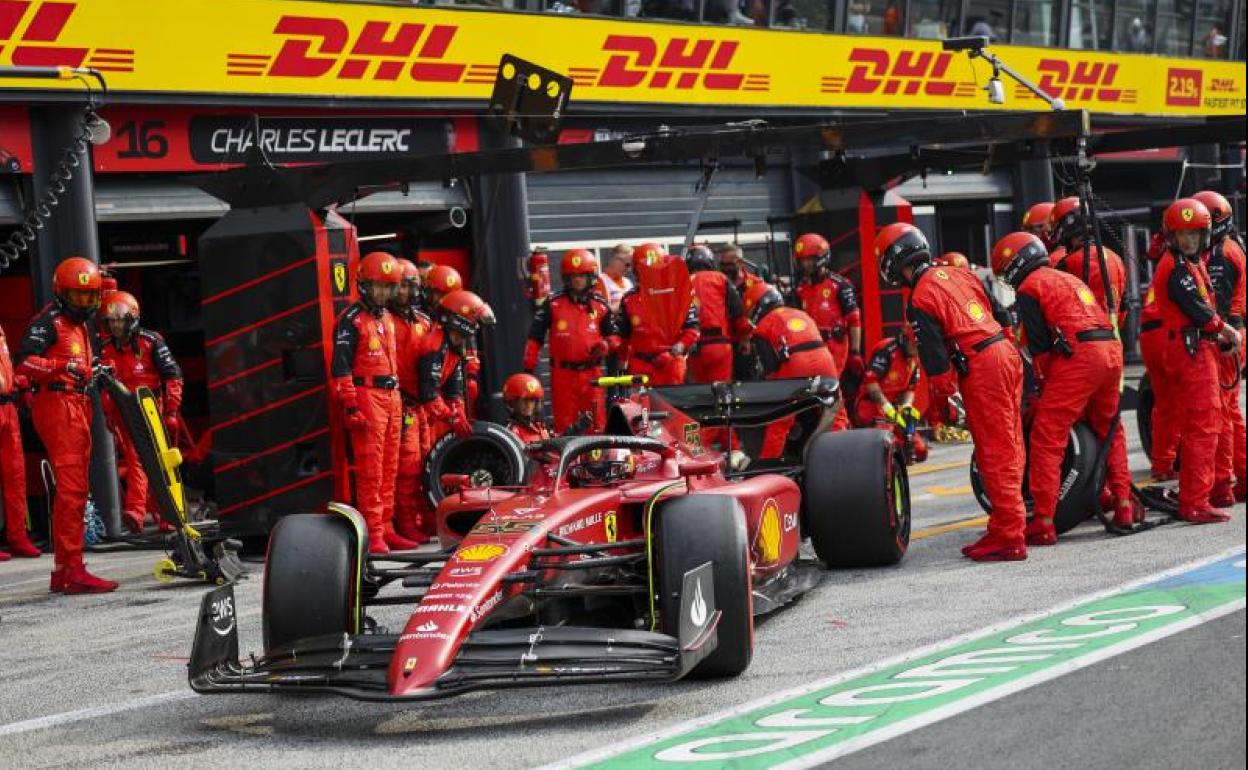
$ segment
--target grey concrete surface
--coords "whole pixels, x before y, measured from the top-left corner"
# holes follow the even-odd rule
[[[520,768],[564,758],[904,652],[1245,544],[1245,511],[1240,504],[1231,524],[1201,527],[1170,525],[1136,537],[1109,537],[1094,524],[1075,530],[1055,548],[1035,549],[1026,563],[974,564],[960,557],[958,548],[978,535],[978,527],[918,538],[897,568],[829,572],[815,591],[758,625],[754,663],[742,677],[728,682],[578,687],[475,694],[421,706],[369,705],[331,697],[195,696],[186,688],[185,667],[201,587],[187,584],[157,585],[149,572],[157,553],[91,556],[91,567],[124,583],[117,594],[89,597],[49,596],[46,583],[51,558],[0,565],[0,767],[274,767]],[[968,446],[941,446],[912,479],[917,530],[979,515],[965,476]],[[1163,700],[1190,668],[1216,677],[1221,656],[1159,656],[1157,666],[1139,670],[1172,685],[1155,691]],[[260,649],[259,578],[241,583],[238,596],[243,652]],[[1218,690],[1206,689],[1214,711],[1233,717],[1236,706]],[[1137,719],[1090,703],[1110,724]],[[1079,671],[1054,686],[1073,686],[1098,674]],[[1148,464],[1133,444],[1132,467],[1142,476]],[[379,613],[382,624],[401,624],[401,610]],[[1241,735],[1243,698],[1241,666],[1238,708]],[[1126,435],[1135,443],[1133,417]],[[85,717],[81,709],[107,710]]]

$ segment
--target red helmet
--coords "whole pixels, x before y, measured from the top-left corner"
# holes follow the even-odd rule
[[[449,292],[439,300],[439,321],[444,327],[468,337],[475,335],[486,312],[486,304],[477,294],[462,289]]]
[[[425,276],[425,286],[430,290],[441,294],[445,294],[463,289],[463,282],[459,272],[452,267],[445,265],[434,265]]]
[[[1165,211],[1163,217],[1163,225],[1171,249],[1176,255],[1183,254],[1178,247],[1176,233],[1183,231],[1201,231],[1199,251],[1204,252],[1209,246],[1211,233],[1212,217],[1205,205],[1194,198],[1184,198],[1175,201]]]
[[[884,227],[876,236],[874,247],[878,263],[880,276],[887,285],[901,285],[903,269],[908,266],[917,266],[930,262],[931,257],[929,244],[923,233],[914,225],[907,223],[894,223]]]
[[[505,381],[502,391],[503,402],[511,402],[521,399],[542,399],[545,393],[538,378],[530,374],[521,372],[512,375]]]
[[[1023,230],[1037,234],[1049,231],[1049,218],[1055,203],[1046,201],[1034,204],[1025,213],[1022,220]]]
[[[377,251],[367,254],[360,261],[357,268],[357,280],[397,285],[402,280],[402,274],[398,263],[390,253]]]
[[[992,271],[1016,289],[1024,277],[1036,267],[1049,264],[1048,250],[1042,240],[1034,233],[1019,231],[1007,235],[999,240],[994,247],[991,255]]]
[[[573,249],[564,253],[561,262],[561,272],[562,276],[583,275],[596,276],[600,270],[597,258],[593,253],[585,249]]]
[[[649,242],[636,246],[633,251],[632,257],[635,264],[654,265],[666,255],[666,251],[660,244]]]
[[[140,314],[140,308],[137,300],[131,293],[115,290],[110,292],[102,302],[98,312],[99,319],[103,322],[111,320],[125,320],[124,334],[127,339],[138,325]]]
[[[53,294],[60,300],[62,308],[77,320],[86,322],[94,314],[100,304],[102,288],[102,275],[97,265],[84,257],[73,256],[66,259],[56,266],[52,279]]]
[[[798,237],[793,246],[794,259],[799,260],[824,257],[830,250],[830,246],[828,242],[822,235],[815,233],[807,233]]]
[[[401,282],[410,284],[416,287],[420,282],[420,272],[416,264],[409,260],[404,258],[397,259],[399,267]]]
[[[933,265],[958,268],[970,268],[970,264],[968,258],[960,252],[954,251],[950,251],[933,260]]]
[[[1229,232],[1233,210],[1228,200],[1218,192],[1205,190],[1198,192],[1192,196],[1195,200],[1200,201],[1208,210],[1211,216],[1212,237],[1219,240]]]
[[[783,298],[775,288],[763,281],[759,280],[750,285],[743,294],[742,301],[744,312],[752,324],[756,325],[772,310],[784,304]]]
[[[1075,236],[1082,234],[1084,227],[1084,219],[1081,208],[1081,203],[1078,197],[1071,196],[1061,199],[1054,204],[1047,219],[1050,236],[1052,243],[1069,247],[1068,242]]]

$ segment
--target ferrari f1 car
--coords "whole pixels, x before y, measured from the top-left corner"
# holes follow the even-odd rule
[[[605,436],[564,437],[523,447],[497,426],[477,427],[484,438],[471,439],[433,464],[442,470],[437,520],[441,551],[370,556],[360,515],[337,503],[327,513],[287,515],[272,532],[263,585],[263,655],[240,663],[232,586],[217,587],[203,599],[189,667],[190,687],[201,693],[318,691],[377,701],[434,699],[477,689],[556,684],[738,676],[752,658],[754,617],[776,609],[818,582],[819,562],[798,555],[804,539],[829,568],[898,563],[909,545],[910,515],[906,465],[889,433],[878,430],[825,432],[841,403],[836,382],[817,379],[740,384],[693,385],[642,391],[611,407]],[[367,613],[382,604],[411,607],[405,625],[399,632],[383,629]],[[787,433],[780,457],[746,459],[775,426]],[[710,450],[708,437],[733,450]]]

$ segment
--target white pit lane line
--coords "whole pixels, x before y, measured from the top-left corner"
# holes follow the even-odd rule
[[[82,709],[6,724],[0,726],[0,737],[56,727],[138,709],[150,707],[197,697],[197,694],[188,688],[143,697],[124,702]]]
[[[1019,626],[1043,620],[1087,604],[1200,568],[1245,552],[1245,546],[1238,545],[1207,557],[1137,579],[1119,586],[1079,597],[1043,611],[1022,615],[824,679],[752,700],[712,714],[668,725],[654,732],[540,766],[535,770],[571,770],[602,762],[609,762],[634,751],[698,729],[715,725],[769,706],[789,701],[855,679]],[[776,762],[771,767],[792,770],[811,767],[905,734],[1007,696],[1245,608],[1245,600],[1241,599],[1212,610],[1069,661],[968,698],[964,698],[910,720],[883,728],[841,745],[786,762]],[[1245,560],[1235,562],[1236,568],[1243,568]]]

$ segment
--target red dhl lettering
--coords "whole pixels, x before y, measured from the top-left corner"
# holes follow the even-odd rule
[[[604,42],[601,50],[613,52],[595,83],[600,87],[634,88],[644,86],[655,90],[673,86],[678,89],[692,89],[698,86],[711,90],[766,90],[770,78],[727,71],[739,46],[739,41],[717,41],[706,39],[673,38],[660,50],[659,42],[650,37],[612,34]],[[593,72],[590,68],[572,68],[573,77],[588,75]]]
[[[62,2],[33,2],[29,0],[0,0],[0,54],[8,47],[1,44],[12,40],[18,43],[11,48],[8,57],[11,64],[21,66],[45,66],[90,67],[107,72],[131,72],[134,68],[134,49],[113,49],[58,45],[61,35],[78,7],[78,3]]]
[[[894,53],[886,49],[870,48],[854,48],[849,52],[848,61],[853,65],[848,76],[826,76],[822,78],[822,92],[827,93],[840,93],[860,95],[898,95],[967,98],[975,95],[973,84],[956,80],[948,76],[952,53],[917,50],[901,50]]]
[[[276,24],[272,34],[285,39],[275,55],[232,53],[227,56],[227,74],[238,75],[303,78],[331,77],[347,80],[365,79],[394,81],[404,76],[414,81],[458,83],[467,68],[468,64],[442,61],[458,30],[457,26],[367,21],[355,33],[344,20],[335,18],[283,15]]]
[[[1119,64],[1085,61],[1073,61],[1061,59],[1042,59],[1037,67],[1040,73],[1039,87],[1052,97],[1071,101],[1075,100],[1130,103],[1136,101],[1137,92],[1113,87]]]

